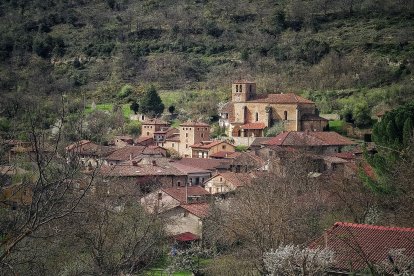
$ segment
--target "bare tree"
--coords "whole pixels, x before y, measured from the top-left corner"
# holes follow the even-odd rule
[[[52,224],[56,221],[61,220],[73,214],[81,201],[89,191],[93,183],[95,176],[94,172],[87,176],[81,174],[82,167],[78,164],[72,163],[68,164],[65,154],[62,150],[63,130],[61,126],[53,141],[49,141],[47,132],[38,128],[42,119],[37,116],[36,110],[29,110],[28,127],[28,134],[30,141],[30,147],[26,150],[27,153],[25,165],[31,170],[33,177],[24,179],[20,185],[20,189],[29,189],[31,192],[29,203],[18,206],[17,210],[11,210],[3,205],[0,208],[1,211],[7,214],[0,227],[1,238],[0,241],[0,267],[8,270],[14,272],[13,262],[17,260],[12,256],[22,249],[19,245],[28,239],[32,238],[40,229]],[[65,110],[62,104],[60,116],[62,122],[65,118]],[[81,185],[82,189],[78,189]]]

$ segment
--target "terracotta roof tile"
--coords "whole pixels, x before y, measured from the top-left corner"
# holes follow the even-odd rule
[[[220,108],[220,112],[223,113],[232,113],[234,109],[234,103],[232,102],[228,102],[226,103]]]
[[[244,186],[248,184],[252,181],[253,177],[250,173],[240,173],[228,172],[224,172],[222,173],[221,173],[214,177],[222,176],[220,177],[222,177],[233,186],[236,188]]]
[[[183,172],[184,173],[188,174],[197,173],[211,173],[211,171],[200,168],[195,167],[175,162],[170,162],[170,165]]]
[[[181,207],[194,215],[200,218],[204,218],[208,216],[210,212],[210,207],[208,203],[196,203],[192,204],[183,204],[179,206]]]
[[[185,232],[173,236],[172,238],[177,241],[182,242],[195,241],[200,239],[200,237],[190,232]]]
[[[254,83],[256,82],[247,80],[243,79],[240,79],[242,80],[237,80],[233,81],[233,84],[256,84]]]
[[[297,95],[293,93],[289,93],[285,94],[276,94],[258,95],[254,98],[248,101],[250,102],[269,103],[290,104],[300,104],[298,103],[306,104],[314,104],[314,102]]]
[[[165,188],[161,188],[161,190],[180,202],[181,204],[185,204],[186,202],[186,194],[188,197],[195,196],[207,196],[211,194],[203,188],[199,186],[189,186],[187,187],[177,187]]]
[[[108,160],[120,161],[124,161],[129,160],[143,153],[145,146],[125,146],[127,147],[120,148],[116,150],[108,156],[105,158]]]
[[[221,159],[217,159],[197,158],[183,158],[177,161],[175,161],[181,164],[188,165],[212,171],[216,171],[218,169],[228,169],[230,166],[231,160]]]
[[[341,135],[335,132],[307,132],[309,131],[301,132],[292,131],[288,132],[284,132],[278,135],[272,139],[268,141],[263,142],[264,145],[289,146],[335,146],[356,145],[356,143]]]
[[[390,250],[395,249],[404,249],[404,254],[410,258],[414,258],[414,228],[407,228],[379,226],[341,222],[336,222],[333,227],[325,232],[326,234],[312,243],[309,247],[313,248],[320,247],[326,247],[334,251],[334,268],[343,271],[362,271],[367,265],[363,258],[366,258],[370,263],[379,264],[387,260]]]

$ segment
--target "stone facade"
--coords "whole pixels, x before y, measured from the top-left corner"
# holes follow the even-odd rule
[[[260,137],[264,135],[264,130],[276,124],[283,124],[284,129],[288,131],[300,131],[304,130],[319,131],[323,130],[327,124],[327,120],[320,118],[314,102],[311,101],[292,93],[284,94],[278,94],[256,95],[256,85],[254,82],[242,81],[237,81],[232,84],[232,101],[224,105],[220,113],[221,118],[219,123],[223,126],[228,126],[227,131],[229,136],[234,137]]]
[[[161,130],[162,128],[167,127],[170,125],[168,123],[158,119],[150,119],[143,122],[142,121],[141,132],[141,137],[149,137],[153,138],[154,137],[154,133]]]
[[[186,157],[192,157],[192,151],[191,146],[199,143],[206,140],[209,140],[210,128],[208,124],[196,122],[189,122],[179,125],[179,141],[177,146],[176,144],[177,151],[181,156]]]

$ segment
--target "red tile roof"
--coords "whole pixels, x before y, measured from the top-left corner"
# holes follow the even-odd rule
[[[309,131],[302,132],[291,131],[287,132],[283,132],[272,139],[267,141],[263,142],[264,145],[289,146],[335,146],[356,145],[356,143],[352,141],[347,138],[342,136],[335,132],[307,132]]]
[[[297,95],[293,93],[288,93],[286,94],[276,94],[258,95],[253,99],[249,100],[249,102],[269,103],[284,104],[300,104],[298,103],[307,104],[314,104],[314,102]]]
[[[220,112],[223,113],[232,113],[234,109],[234,103],[232,102],[228,102],[226,103],[220,108]]]
[[[197,196],[207,196],[211,194],[203,188],[199,186],[189,186],[187,187],[177,187],[165,188],[161,188],[161,190],[180,202],[181,204],[185,204],[187,200],[186,199],[186,194],[188,197]]]
[[[210,207],[208,203],[196,203],[192,204],[183,204],[179,206],[181,207],[194,215],[200,218],[204,218],[208,216],[210,212]]]
[[[114,151],[113,153],[106,157],[107,160],[122,161],[130,160],[130,159],[134,158],[142,153],[145,148],[145,146],[125,146],[127,147],[120,148]]]
[[[240,128],[243,129],[264,129],[266,127],[264,123],[246,123],[248,124],[241,125]]]
[[[248,184],[252,181],[253,177],[252,174],[248,173],[240,173],[228,172],[225,172],[221,173],[214,177],[218,177],[220,176],[222,177],[228,182],[236,188],[244,186]]]
[[[195,241],[200,239],[200,237],[190,232],[185,232],[173,236],[172,238],[177,241],[182,242]]]
[[[175,162],[182,164],[191,166],[208,170],[212,171],[216,171],[218,169],[228,169],[230,165],[231,161],[232,160],[221,159],[217,159],[197,158],[183,158]]]
[[[178,133],[176,133],[166,138],[166,141],[179,142],[180,142],[180,134]]]
[[[200,173],[204,174],[209,173],[211,173],[211,171],[195,167],[178,163],[176,162],[170,162],[170,165],[183,172],[183,173],[190,174],[196,173],[194,174]]]
[[[407,228],[379,226],[341,222],[336,222],[333,227],[325,232],[325,235],[313,242],[309,247],[313,248],[320,247],[326,247],[334,251],[334,268],[343,271],[360,271],[368,266],[364,260],[365,257],[371,264],[379,264],[387,260],[390,250],[397,249],[404,249],[404,254],[410,258],[414,258],[414,228]]]
[[[82,155],[100,156],[102,157],[110,155],[110,154],[116,150],[116,148],[115,147],[99,145],[92,142],[88,140],[81,140],[68,146],[66,147],[66,151],[76,153]]]
[[[181,123],[180,126],[194,126],[192,127],[196,126],[205,127],[209,127],[209,125],[205,123],[201,122],[187,121],[189,122]]]
[[[240,152],[232,152],[224,151],[220,151],[209,155],[210,158],[225,158],[232,159],[240,155]]]

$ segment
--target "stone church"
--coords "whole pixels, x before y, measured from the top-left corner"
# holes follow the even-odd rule
[[[269,94],[256,94],[256,83],[243,80],[233,82],[232,87],[232,101],[225,104],[220,110],[220,126],[225,127],[229,136],[233,138],[242,137],[263,137],[266,129],[280,123],[286,131],[323,131],[327,126],[328,122],[326,119],[319,117],[315,103],[293,93]]]

